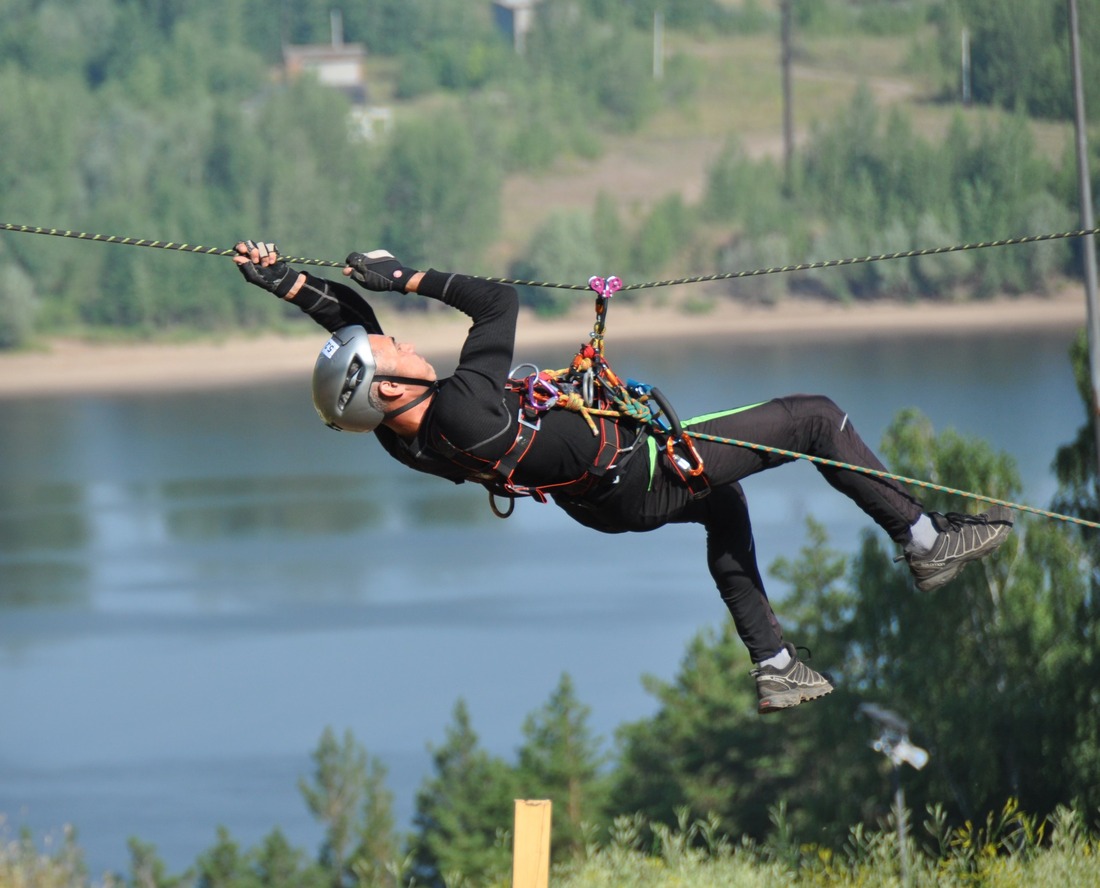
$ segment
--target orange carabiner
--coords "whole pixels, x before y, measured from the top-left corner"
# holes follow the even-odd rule
[[[679,466],[691,477],[697,477],[703,474],[705,469],[703,460],[696,449],[690,438],[685,436],[678,439],[669,436],[666,442],[666,452],[670,459]],[[689,467],[683,467],[675,452],[675,447],[678,443],[682,445],[688,456]]]

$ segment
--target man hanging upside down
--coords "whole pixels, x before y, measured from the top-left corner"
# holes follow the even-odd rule
[[[760,714],[786,709],[832,692],[832,680],[807,666],[784,636],[769,602],[757,564],[748,507],[739,480],[793,460],[797,457],[698,439],[697,450],[686,437],[671,437],[668,427],[629,416],[596,417],[556,405],[554,385],[540,379],[510,380],[519,301],[513,287],[465,275],[409,269],[385,251],[350,254],[343,272],[369,291],[412,293],[441,301],[473,319],[453,375],[442,380],[413,346],[384,335],[369,302],[349,286],[297,271],[281,261],[273,243],[237,243],[235,260],[246,280],[297,306],[333,334],[319,356],[313,379],[314,403],[325,422],[338,429],[374,433],[389,454],[409,467],[457,482],[475,481],[499,496],[549,498],[580,523],[604,532],[649,531],[668,523],[698,523],[705,528],[709,569],[754,664]],[[1012,528],[1011,511],[999,505],[980,515],[924,513],[921,504],[895,481],[844,468],[814,463],[827,482],[853,501],[900,546],[919,590],[932,590],[952,580],[968,562],[987,556],[1004,542]],[[792,395],[684,421],[682,429],[879,471],[886,469],[860,438],[845,413],[825,396]]]

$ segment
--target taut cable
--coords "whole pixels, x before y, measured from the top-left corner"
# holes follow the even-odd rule
[[[835,268],[881,261],[929,256],[965,251],[1084,237],[1100,234],[1100,228],[1093,228],[928,248],[865,256],[759,268],[750,270],[643,283],[623,286],[620,291],[638,290],[777,274]],[[237,255],[234,250],[175,242],[103,235],[52,228],[44,228],[0,222],[0,230],[53,236],[104,243],[146,247],[182,252],[226,257]],[[571,284],[492,277],[483,277],[484,280],[516,286],[583,291],[589,291],[588,284]],[[344,268],[345,262],[298,257],[282,257],[287,263],[317,267]]]

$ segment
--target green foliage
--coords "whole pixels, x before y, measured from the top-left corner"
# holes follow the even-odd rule
[[[16,0],[1,19],[0,198],[15,223],[227,247],[241,237],[264,236],[298,255],[338,260],[353,249],[382,242],[413,264],[475,269],[498,227],[501,174],[508,169],[546,165],[563,152],[597,153],[604,129],[635,128],[662,100],[648,70],[648,34],[603,8],[548,11],[544,32],[527,57],[519,59],[497,31],[487,2],[473,10],[468,0],[382,0],[341,9],[346,40],[364,42],[373,53],[397,56],[405,96],[444,89],[467,96],[458,110],[400,110],[396,131],[377,146],[349,136],[349,107],[341,94],[304,78],[286,85],[272,78],[267,66],[280,64],[282,42],[329,42],[331,7],[317,2],[287,3],[277,16],[258,0],[207,0],[181,5],[149,0],[91,0],[76,7],[61,0]],[[188,261],[182,272],[179,256],[131,256],[62,243],[50,249],[25,238],[4,251],[4,274],[12,289],[0,307],[1,348],[25,343],[48,321],[54,330],[111,327],[145,333],[181,327],[202,330],[284,324],[298,315],[241,287],[226,263]],[[691,86],[681,77],[678,96]]]
[[[0,349],[16,347],[27,344],[34,329],[37,310],[37,302],[31,277],[18,265],[13,263],[3,264],[3,250],[0,250],[0,318],[4,319],[0,331]]]
[[[732,147],[721,154],[710,170],[703,210],[708,217],[739,225],[741,233],[720,249],[721,260],[766,267],[791,263],[794,250],[782,256],[765,254],[761,246],[769,240],[795,247],[805,242],[809,261],[848,259],[1065,229],[1073,223],[1065,187],[1049,164],[1038,154],[1025,119],[1017,115],[996,126],[983,125],[974,134],[959,117],[954,120],[942,145],[930,143],[914,132],[910,119],[896,108],[883,118],[868,90],[858,90],[847,110],[827,125],[816,128],[800,158],[792,196],[786,199],[773,166],[752,163]],[[1052,279],[1070,269],[1071,248],[1062,241],[1017,248],[973,250],[885,262],[856,263],[798,275],[793,285],[841,301],[889,296],[951,299],[1044,289]]]
[[[443,114],[428,120],[414,121],[396,131],[383,164],[387,181],[378,203],[382,209],[382,242],[412,267],[467,268],[491,241],[498,227],[500,179],[499,169],[471,121],[456,114]]]
[[[853,573],[862,597],[851,627],[852,652],[859,655],[852,677],[869,698],[896,700],[922,730],[924,744],[932,748],[938,765],[915,797],[920,800],[952,798],[955,812],[970,818],[990,809],[1011,792],[1030,810],[1049,811],[1097,779],[1086,771],[1070,775],[1063,767],[1080,728],[1080,648],[1077,639],[1091,631],[1081,609],[1088,592],[1078,566],[1081,555],[1063,527],[1033,524],[1019,516],[1014,534],[996,556],[968,569],[946,589],[932,594],[931,606],[915,599],[875,539],[866,539]],[[1020,486],[1010,459],[948,431],[936,437],[925,419],[911,412],[901,414],[888,432],[883,447],[884,457],[899,473],[1008,499]],[[929,494],[928,506],[943,509],[948,505],[942,494]]]
[[[66,829],[61,841],[55,844],[55,850],[48,854],[38,849],[29,833],[25,833],[12,842],[0,832],[0,839],[4,840],[0,845],[0,886],[6,888],[82,888],[87,884],[87,873],[82,854],[73,829]]]
[[[941,53],[947,69],[957,71],[960,36],[963,26],[970,32],[971,85],[974,101],[999,105],[1011,110],[1023,110],[1034,116],[1070,119],[1073,114],[1073,93],[1069,43],[1067,5],[1063,3],[1036,3],[1029,0],[954,0],[939,20]],[[1100,41],[1100,4],[1095,0],[1078,0],[1085,95],[1095,96],[1100,88],[1100,69],[1088,49]],[[1097,112],[1094,104],[1086,106],[1094,118]]]
[[[525,259],[512,266],[511,273],[517,280],[546,281],[584,285],[596,269],[607,267],[600,253],[592,219],[581,212],[558,212],[550,216],[534,235]],[[541,315],[551,316],[565,311],[575,303],[575,296],[569,295],[569,291],[558,291],[547,288],[532,288],[522,287],[520,291],[521,304],[529,306]]]
[[[327,875],[328,884],[337,887],[344,885],[381,886],[390,884],[390,874],[399,857],[392,813],[392,795],[385,787],[386,769],[379,760],[371,758],[357,742],[349,729],[339,741],[331,728],[326,728],[313,755],[314,772],[312,781],[300,780],[299,788],[310,811],[325,827],[325,835],[318,862]],[[275,847],[267,849],[277,869],[286,870],[287,854]]]
[[[338,741],[331,728],[326,728],[313,755],[315,769],[312,784],[304,780],[300,781],[299,787],[310,811],[325,827],[325,838],[320,860],[335,874],[343,870],[351,846],[354,822],[361,804],[367,770],[367,759],[365,751],[359,747],[350,731],[346,731],[342,742]]]
[[[593,736],[587,724],[591,709],[577,699],[572,679],[564,673],[550,698],[542,709],[528,716],[523,725],[524,743],[519,751],[517,769],[520,783],[526,798],[550,799],[553,803],[553,832],[551,846],[554,860],[582,856],[593,832],[600,826],[607,795],[606,779],[600,770],[608,758],[601,750],[601,741]]]
[[[478,268],[498,230],[502,176],[509,171],[547,169],[564,154],[596,156],[607,136],[635,130],[663,104],[685,105],[701,81],[697,60],[673,52],[660,83],[650,74],[653,13],[660,8],[667,28],[700,33],[775,29],[776,10],[756,0],[731,5],[713,0],[542,3],[524,56],[518,58],[496,30],[488,3],[471,7],[469,0],[378,0],[341,9],[345,38],[394,59],[399,95],[426,98],[398,111],[396,132],[375,144],[348,138],[348,106],[341,95],[311,82],[276,83],[268,68],[280,62],[282,42],[328,42],[331,7],[313,0],[286,5],[276,17],[260,0],[207,0],[181,5],[149,0],[91,0],[76,7],[62,0],[13,0],[0,23],[0,197],[14,222],[227,246],[244,236],[265,236],[298,255],[338,259],[353,249],[380,242],[414,265]],[[640,278],[679,262],[772,266],[812,258],[840,258],[1067,227],[1076,195],[1067,176],[1038,161],[1023,118],[973,135],[959,122],[941,146],[922,140],[902,113],[881,114],[865,92],[843,116],[816,132],[787,182],[772,161],[751,161],[732,146],[713,165],[705,198],[697,208],[674,196],[654,195],[651,211],[611,229],[603,225],[619,208],[597,206],[595,249],[578,244],[570,268],[585,263],[581,278],[601,269]],[[296,313],[241,286],[224,263],[104,250],[12,237],[2,259],[10,289],[0,309],[0,348],[25,344],[48,323],[51,329],[118,328],[141,334],[177,328],[261,327],[301,322]],[[1069,267],[1076,244],[1059,243],[831,269],[819,275],[734,283],[731,290],[771,302],[790,284],[843,300],[888,296],[946,298],[1041,289]],[[815,33],[892,33],[915,28],[933,13],[946,41],[968,15],[982,21],[981,40],[1018,71],[1046,64],[1034,42],[1061,33],[1063,13],[1026,5],[1023,28],[1012,3],[844,2],[794,2],[798,29]],[[523,277],[560,280],[569,268],[548,264],[537,237],[519,265],[543,270]],[[1037,76],[997,77],[997,82],[1058,91]],[[698,245],[701,219],[729,229]],[[558,298],[541,293],[540,310],[556,311]],[[1084,3],[1085,45],[1093,27],[1089,0]],[[461,103],[429,96],[441,90],[462,94]],[[1043,105],[1042,95],[1010,107]]]
[[[1014,534],[994,557],[967,568],[947,589],[919,595],[875,535],[868,534],[851,562],[828,549],[823,525],[810,522],[807,545],[795,560],[777,560],[771,571],[790,587],[780,609],[788,638],[813,650],[814,662],[839,677],[837,691],[826,701],[788,713],[781,733],[769,731],[755,715],[750,682],[737,675],[749,666],[731,629],[694,641],[674,684],[648,683],[660,703],[656,716],[623,728],[612,810],[641,812],[652,821],[668,823],[676,807],[685,805],[694,817],[714,813],[727,834],[760,837],[765,810],[782,799],[793,813],[793,829],[836,843],[835,825],[881,817],[880,799],[888,786],[867,748],[870,725],[855,718],[860,701],[880,702],[905,713],[915,726],[913,741],[931,750],[934,764],[910,790],[917,807],[946,799],[953,822],[980,817],[1010,796],[1042,816],[1077,798],[1091,811],[1097,804],[1092,787],[1100,786],[1095,662],[1090,643],[1100,623],[1081,546],[1064,526],[1019,517]],[[1011,458],[949,430],[938,435],[916,411],[902,411],[888,430],[881,452],[897,473],[1008,500],[1019,490],[1019,479]],[[926,507],[943,511],[959,505],[945,493],[927,492]]]
[[[947,825],[939,808],[930,808],[923,828],[929,841],[923,845],[910,838],[907,849],[908,871],[902,870],[902,856],[895,825],[889,821],[876,830],[853,826],[842,848],[835,851],[814,842],[800,842],[777,808],[774,819],[776,831],[765,844],[746,841],[734,845],[723,838],[712,818],[692,821],[683,812],[674,827],[647,824],[638,817],[617,817],[607,843],[591,847],[588,856],[554,866],[550,884],[564,888],[619,888],[628,884],[662,888],[770,888],[775,885],[884,886],[901,884],[903,874],[915,886],[1014,888],[1033,885],[1070,884],[1084,888],[1100,885],[1096,862],[1100,841],[1079,808],[1061,807],[1047,819],[1025,814],[1011,798],[998,813],[989,815],[984,824]],[[0,884],[6,888],[91,888],[87,878],[69,867],[64,851],[39,856],[27,841],[0,848]],[[258,869],[239,878],[232,887],[310,885],[310,881],[285,882],[267,879],[268,872]],[[170,883],[135,880],[130,885],[152,888]],[[450,884],[501,884],[505,882],[478,882],[458,877]],[[119,884],[108,879],[103,888]]]
[[[609,23],[585,23],[573,4],[544,3],[535,8],[539,25],[529,34],[526,58],[527,74],[537,81],[552,80],[555,91],[574,107],[579,123],[587,128],[630,130],[638,125],[642,118],[656,107],[657,87],[650,74],[651,56],[646,35],[616,27]]]
[[[726,625],[720,632],[704,631],[691,642],[676,679],[669,684],[647,675],[645,686],[658,700],[660,708],[654,717],[622,726],[616,734],[621,753],[615,772],[610,811],[639,812],[648,822],[674,825],[678,809],[685,808],[692,817],[717,816],[724,834],[761,836],[767,808],[798,765],[789,757],[791,734],[777,736],[755,715],[756,695],[747,676],[749,662],[732,626]]]
[[[1078,393],[1082,401],[1084,421],[1073,441],[1061,446],[1057,452],[1053,465],[1059,484],[1059,490],[1053,508],[1063,513],[1075,515],[1090,521],[1100,521],[1100,482],[1097,469],[1098,452],[1097,448],[1093,389],[1089,359],[1089,344],[1087,331],[1081,328],[1071,348],[1070,355]],[[1082,539],[1089,547],[1095,564],[1100,563],[1100,549],[1093,534],[1085,534]]]
[[[445,744],[433,750],[434,777],[427,779],[417,795],[414,822],[417,832],[410,845],[418,883],[438,886],[453,881],[458,873],[476,882],[503,878],[510,869],[511,849],[502,825],[510,824],[518,787],[514,773],[506,763],[480,749],[465,702],[461,700],[455,706],[452,725],[447,728]]]
[[[687,247],[694,233],[696,214],[690,212],[678,194],[673,194],[659,201],[641,222],[633,240],[629,267],[632,273],[643,279],[650,279],[660,273],[675,255]]]

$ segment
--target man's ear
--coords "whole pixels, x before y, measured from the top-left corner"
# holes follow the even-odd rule
[[[383,380],[378,382],[378,392],[381,397],[391,399],[399,397],[404,391],[404,385],[388,380]]]

